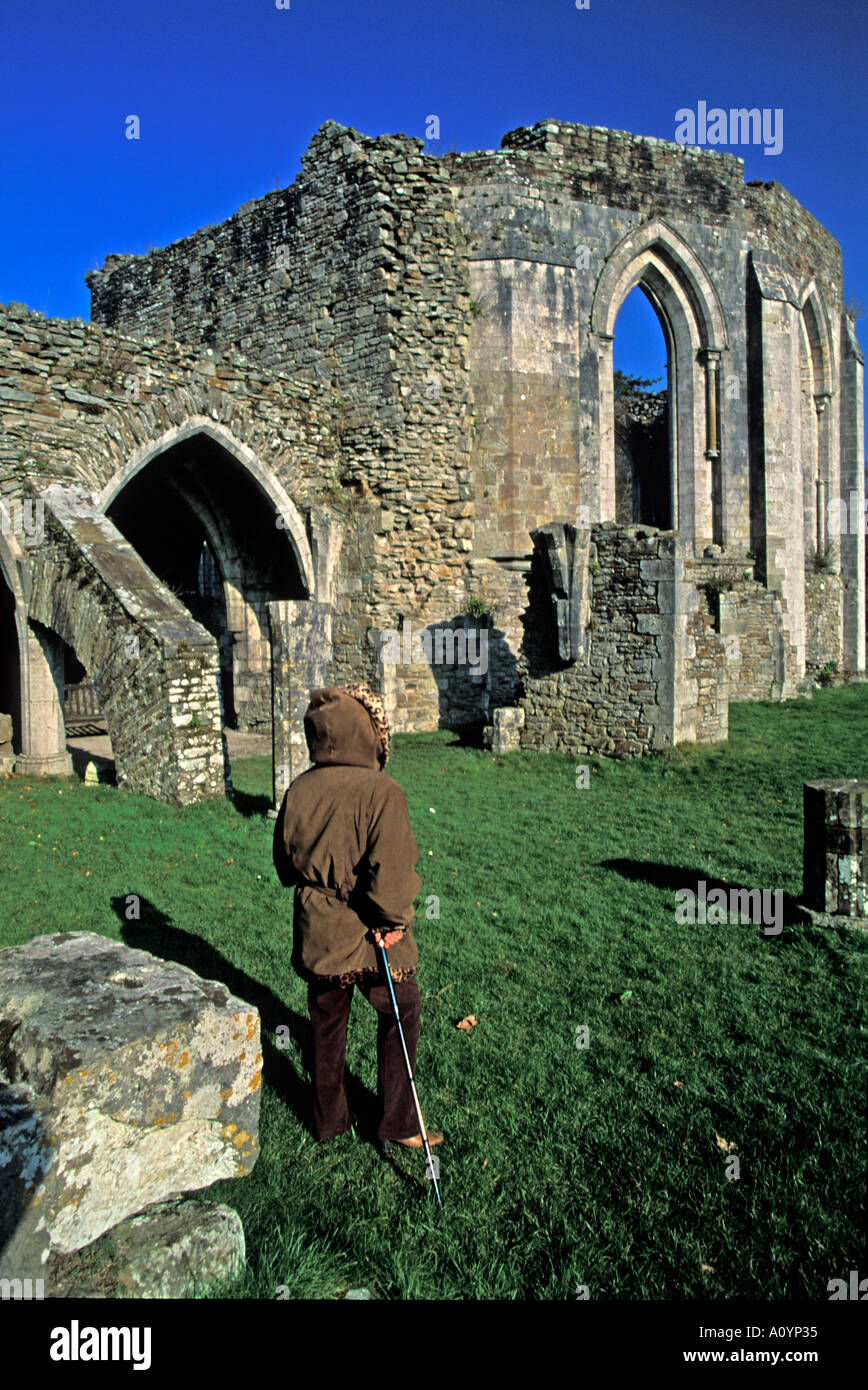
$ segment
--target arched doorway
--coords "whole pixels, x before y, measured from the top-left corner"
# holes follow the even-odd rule
[[[669,358],[664,325],[641,284],[627,293],[616,318],[613,357],[613,396],[615,451],[616,522],[623,525],[642,523],[665,529],[672,529],[673,496],[672,463],[669,433]]]
[[[180,598],[195,619],[218,639],[224,722],[231,729],[267,733],[271,724],[271,659],[267,603],[274,599],[304,599],[308,591],[286,529],[277,523],[273,501],[232,453],[214,438],[197,432],[156,454],[119,487],[105,511],[149,567]]]

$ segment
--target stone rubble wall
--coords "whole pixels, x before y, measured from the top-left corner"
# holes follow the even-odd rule
[[[439,618],[448,590],[464,591],[464,557],[471,549],[473,494],[468,471],[470,418],[467,353],[470,291],[464,247],[442,161],[421,155],[422,140],[403,136],[364,137],[356,130],[327,121],[313,137],[294,185],[244,205],[221,226],[206,228],[145,257],[114,257],[90,276],[93,320],[139,336],[170,322],[174,336],[186,342],[241,349],[275,371],[310,381],[328,414],[331,436],[340,448],[330,473],[371,493],[382,509],[378,545],[363,561],[371,575],[372,625],[391,626],[396,609],[426,618],[432,606]]]
[[[646,754],[684,737],[725,738],[726,723],[722,641],[703,621],[695,618],[691,629],[675,608],[672,594],[685,587],[681,550],[674,535],[647,527],[593,526],[590,567],[593,578],[589,660],[561,663],[552,655],[557,651],[551,595],[536,556],[532,566],[524,654],[519,663],[523,692],[517,703],[525,716],[519,743],[523,749],[604,754],[620,758]],[[677,711],[673,696],[677,682],[681,688]]]
[[[846,675],[845,662],[843,646],[842,597],[844,587],[842,577],[834,571],[824,571],[808,567],[805,576],[806,642],[806,677],[814,679],[830,667],[835,668],[833,674]]]

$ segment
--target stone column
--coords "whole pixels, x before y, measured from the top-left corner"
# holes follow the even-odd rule
[[[845,668],[855,672],[864,672],[866,663],[866,547],[865,524],[863,357],[850,319],[844,315],[844,344],[841,363],[840,477],[842,497],[847,505],[849,525],[840,539],[842,577],[844,582],[843,657]]]
[[[816,491],[816,532],[815,543],[818,554],[822,555],[825,551],[826,547],[828,527],[827,508],[827,490],[825,481],[821,478],[817,478],[815,483]]]
[[[64,683],[64,646],[57,634],[38,624],[27,624],[26,637],[21,653],[22,697],[20,742],[22,749],[15,762],[15,773],[32,776],[69,775],[73,771],[71,756],[67,751],[63,707]]]
[[[705,455],[710,465],[710,484],[712,519],[712,539],[714,544],[724,546],[723,529],[723,508],[721,454],[719,419],[719,374],[721,351],[716,349],[706,349],[704,353],[706,410],[706,446]]]
[[[281,600],[268,602],[271,632],[273,748],[273,784],[274,806],[278,808],[291,781],[311,765],[304,730],[304,717],[312,690],[329,684],[329,672],[332,656],[332,606],[313,600]]]
[[[783,599],[783,621],[788,639],[795,650],[796,670],[786,672],[782,698],[792,696],[805,670],[805,588],[799,394],[797,311],[790,302],[762,298],[763,379],[763,421],[765,469],[767,583],[770,589],[779,589]]]
[[[804,824],[803,899],[805,906],[816,912],[829,915],[868,920],[868,854],[866,850],[868,823],[868,782],[854,779],[824,779],[804,784]]]
[[[818,535],[817,548],[822,555],[831,549],[833,561],[837,562],[838,541],[830,541],[827,512],[829,489],[829,461],[827,441],[828,435],[828,414],[827,409],[830,399],[829,392],[819,392],[814,394],[814,403],[817,420],[816,425],[818,481]],[[823,504],[821,513],[819,509],[821,499]]]

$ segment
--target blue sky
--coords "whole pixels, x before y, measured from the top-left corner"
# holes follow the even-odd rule
[[[571,0],[295,0],[280,10],[274,0],[150,0],[131,6],[112,0],[44,0],[33,6],[3,0],[0,13],[3,89],[0,108],[0,303],[16,299],[51,316],[89,318],[89,295],[81,277],[112,251],[141,253],[228,217],[240,203],[292,182],[313,132],[329,118],[371,135],[399,131],[424,137],[427,116],[441,118],[440,149],[498,148],[503,132],[550,117],[674,139],[678,108],[753,106],[784,111],[782,152],[766,156],[761,146],[731,147],[745,159],[745,177],[781,181],[842,244],[846,295],[868,303],[865,172],[868,87],[864,79],[868,8],[848,0],[727,0],[727,4],[676,0],[592,0],[583,11]],[[647,375],[660,374],[657,323],[649,322],[632,369]],[[125,139],[126,118],[140,117],[141,139]]]

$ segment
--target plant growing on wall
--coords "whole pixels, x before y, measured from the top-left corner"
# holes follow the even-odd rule
[[[473,597],[468,600],[467,609],[468,613],[474,618],[481,619],[489,615],[489,606],[486,600],[478,597]]]
[[[831,686],[834,682],[835,677],[838,671],[838,666],[837,662],[833,660],[826,663],[817,675],[817,682],[822,686]]]
[[[816,549],[812,555],[811,560],[814,570],[818,572],[829,572],[834,570],[835,566],[828,548],[824,550]]]

